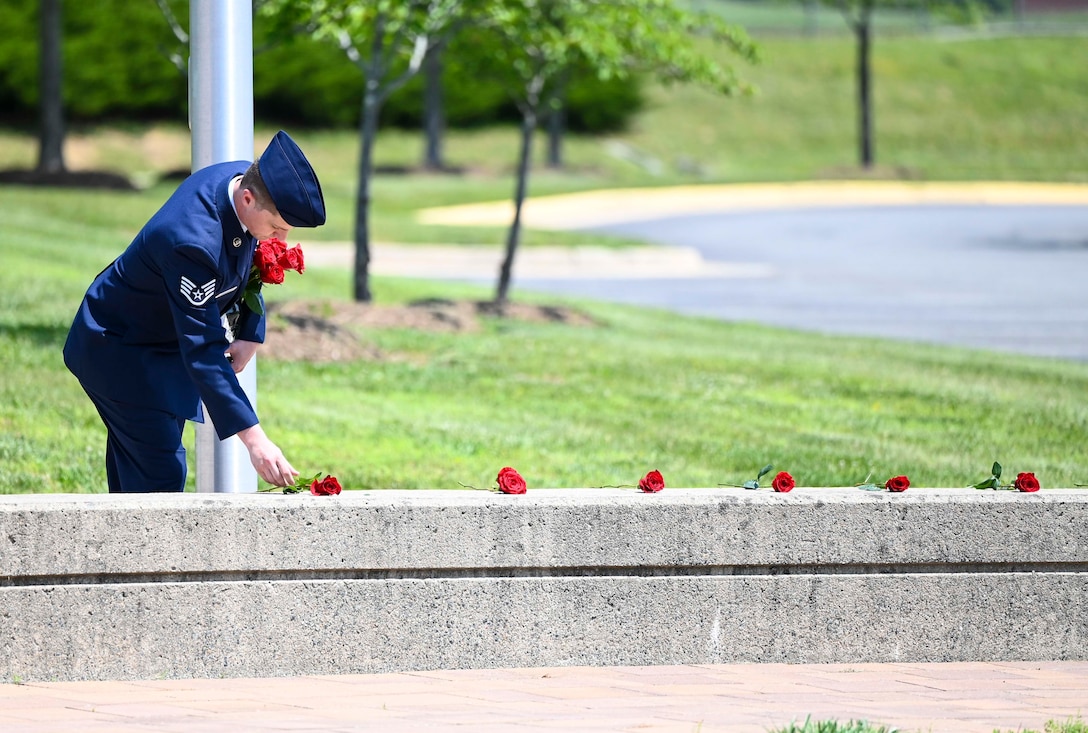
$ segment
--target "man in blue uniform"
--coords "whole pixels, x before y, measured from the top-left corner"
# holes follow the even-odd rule
[[[242,299],[257,241],[274,237],[284,239],[292,227],[318,227],[326,221],[321,185],[301,149],[281,130],[254,164],[244,161],[215,164],[191,174],[142,229],[126,250],[92,282],[78,311],[64,347],[64,361],[91,398],[107,428],[106,468],[110,492],[183,491],[187,469],[182,437],[185,420],[203,421],[201,402],[207,408],[220,440],[238,434],[260,478],[276,486],[292,485],[298,473],[264,432],[236,376],[253,357],[265,334],[264,317],[248,309]],[[223,327],[226,313],[237,315],[232,342]]]

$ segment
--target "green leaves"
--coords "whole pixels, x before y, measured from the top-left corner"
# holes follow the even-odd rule
[[[273,492],[275,488],[281,488],[282,494],[293,494],[307,492],[311,492],[311,485],[320,479],[323,474],[319,473],[309,478],[300,477],[296,479],[294,484],[290,486],[280,487],[272,487],[260,490],[261,493],[266,493]]]
[[[719,64],[712,54],[703,52],[697,42],[700,37],[727,48],[740,61],[755,61],[758,55],[754,43],[738,28],[724,23],[714,14],[689,12],[670,0],[611,0],[597,3],[586,0],[493,0],[481,27],[502,40],[494,55],[497,62],[487,73],[516,76],[509,85],[523,94],[533,80],[542,86],[534,94],[533,106],[555,94],[561,84],[557,78],[573,66],[586,67],[602,79],[622,78],[632,74],[649,74],[664,82],[687,82],[700,84],[727,94],[748,90],[730,66]]]
[[[245,286],[243,293],[243,301],[250,311],[258,315],[264,315],[264,310],[260,296],[262,285],[258,267],[254,265],[251,267],[250,274]]]
[[[759,472],[755,480],[748,480],[741,486],[746,489],[754,490],[759,488],[759,479],[774,469],[773,464],[766,464]]]
[[[311,486],[315,481],[319,481],[321,477],[321,473],[320,472],[309,478],[297,478],[294,485],[289,487],[284,487],[283,492],[286,494],[291,494],[295,493],[308,492],[311,490]]]
[[[972,488],[979,489],[997,489],[1001,487],[1000,483],[1000,479],[1002,471],[1002,467],[999,462],[994,461],[991,471],[992,474],[990,478],[973,485]]]
[[[884,487],[872,483],[868,480],[871,478],[872,472],[870,472],[863,481],[861,484],[856,485],[858,489],[866,491],[883,491]]]
[[[243,299],[247,307],[254,313],[258,315],[264,315],[264,310],[261,303],[261,300],[258,295],[259,291],[259,287],[255,290],[248,289],[244,292]]]

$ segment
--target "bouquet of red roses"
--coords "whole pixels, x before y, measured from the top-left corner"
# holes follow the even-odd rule
[[[254,253],[253,262],[243,295],[244,301],[251,311],[259,315],[263,315],[263,309],[259,295],[263,284],[281,284],[284,280],[286,271],[293,270],[301,274],[304,270],[304,256],[301,246],[297,244],[293,247],[289,247],[278,237],[259,241]]]
[[[337,477],[327,474],[323,480],[320,473],[310,478],[298,477],[293,485],[282,487],[273,487],[258,490],[262,493],[269,493],[278,488],[283,494],[294,494],[308,491],[313,495],[320,496],[337,495],[341,493],[342,489]]]

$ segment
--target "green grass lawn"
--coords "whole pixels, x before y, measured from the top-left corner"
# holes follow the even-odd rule
[[[1088,482],[1082,451],[1088,434],[1088,364],[860,339],[828,337],[615,306],[583,304],[601,323],[588,327],[492,320],[475,334],[440,334],[406,330],[373,330],[365,335],[387,358],[340,364],[261,362],[259,412],[268,431],[302,472],[332,471],[347,488],[458,488],[459,483],[488,487],[501,466],[514,465],[532,486],[572,487],[632,484],[649,469],[660,469],[671,487],[740,484],[767,462],[792,473],[800,485],[853,485],[873,471],[878,478],[905,472],[915,486],[964,486],[984,478],[995,459],[1010,473],[1033,470],[1047,488]],[[144,195],[3,189],[4,196],[17,201],[0,233],[0,364],[0,492],[102,491],[104,431],[89,401],[62,365],[60,352],[68,326],[88,281],[114,256],[151,202]],[[313,269],[270,293],[273,298],[349,298],[349,277],[342,271]],[[422,297],[482,297],[484,292],[454,285],[386,279],[377,288],[388,303]]]
[[[365,336],[390,357],[380,361],[325,365],[261,361],[259,411],[270,434],[302,472],[333,471],[348,488],[457,488],[459,483],[488,486],[501,466],[515,465],[533,487],[632,484],[650,468],[661,469],[670,487],[740,484],[770,461],[805,485],[845,485],[906,472],[915,486],[964,486],[985,478],[996,459],[1010,472],[1034,471],[1046,487],[1088,483],[1082,450],[1088,436],[1088,364],[868,340],[829,337],[586,303],[601,325],[589,328],[492,320],[476,334],[447,335],[400,330],[371,331]],[[0,492],[101,491],[104,431],[88,400],[62,364],[60,352],[70,320],[90,279],[116,255],[174,187],[165,181],[133,194],[1,187],[0,312]],[[879,38],[875,52],[879,175],[908,175],[936,180],[981,179],[1088,181],[1088,79],[1082,71],[1086,37],[957,40]],[[844,38],[792,41],[767,39],[764,64],[749,71],[761,94],[750,99],[722,100],[695,89],[651,89],[651,104],[624,135],[569,138],[565,172],[536,171],[530,193],[712,181],[791,180],[854,175],[852,44]],[[508,198],[517,141],[513,128],[451,133],[448,162],[466,168],[465,175],[379,175],[374,186],[374,238],[405,242],[501,243],[502,228],[427,227],[414,222],[418,207]],[[147,181],[188,163],[184,127],[96,129],[70,138],[70,167],[113,168]],[[358,143],[353,132],[296,132],[321,175],[329,205],[330,225],[305,234],[318,240],[351,240]],[[275,293],[276,298],[350,298],[348,273],[312,269]],[[421,297],[487,297],[491,291],[385,278],[374,289],[386,303]],[[377,142],[381,165],[412,165],[422,144],[415,133],[386,131]],[[0,167],[33,165],[34,140],[23,133],[0,131]],[[525,243],[600,243],[593,234],[529,232]]]

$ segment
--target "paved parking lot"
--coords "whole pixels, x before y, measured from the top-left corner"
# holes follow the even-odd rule
[[[1088,290],[1083,286],[1088,270],[1088,186],[1002,183],[959,184],[875,182],[814,182],[791,184],[734,185],[604,191],[529,199],[525,212],[526,225],[558,230],[579,229],[639,238],[656,245],[645,250],[522,247],[515,265],[513,289],[582,296],[737,321],[747,321],[832,334],[873,336],[1088,361]],[[377,244],[373,264],[375,273],[494,283],[502,255],[500,247],[401,247]],[[421,216],[435,223],[505,226],[511,220],[508,202],[428,209]],[[348,267],[353,262],[349,245],[340,247],[339,264]]]

